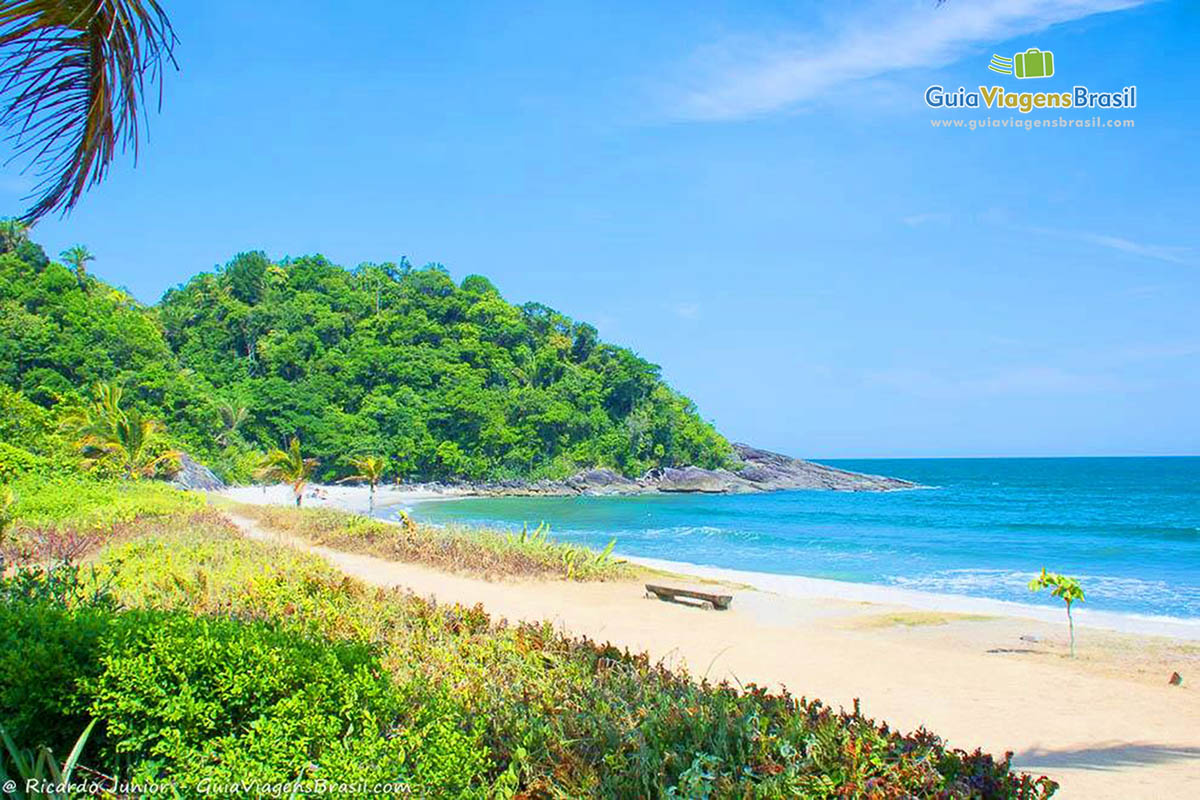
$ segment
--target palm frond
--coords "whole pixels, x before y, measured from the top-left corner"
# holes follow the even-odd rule
[[[175,65],[173,50],[177,40],[169,21],[157,0],[13,0],[0,3],[0,67],[5,81],[0,86],[0,125],[9,131],[17,159],[28,159],[40,179],[30,199],[35,202],[21,219],[32,222],[57,209],[65,213],[75,206],[84,191],[102,180],[117,152],[132,149],[136,162],[140,118],[147,81],[158,84],[160,106],[163,65]]]

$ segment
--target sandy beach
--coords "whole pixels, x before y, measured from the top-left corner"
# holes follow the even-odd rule
[[[1100,615],[1078,628],[1078,657],[1067,657],[1066,625],[1057,615],[1032,613],[1025,606],[917,593],[905,596],[828,581],[806,580],[754,589],[735,576],[701,568],[671,579],[674,585],[708,585],[721,580],[735,597],[731,610],[719,612],[647,599],[640,581],[581,583],[548,580],[492,582],[286,540],[289,544],[316,552],[347,573],[374,585],[403,587],[445,603],[482,604],[492,615],[510,620],[549,621],[569,632],[647,652],[698,677],[780,688],[845,707],[859,699],[865,712],[902,730],[926,726],[956,746],[1014,753],[1017,766],[1061,781],[1063,798],[1183,798],[1200,796],[1200,646],[1186,625],[1169,636],[1123,631]],[[329,487],[313,504],[364,511],[367,491],[358,487]],[[288,487],[230,489],[222,495],[243,502],[291,503]],[[394,490],[379,490],[376,504],[413,502],[430,498]],[[250,535],[274,540],[282,537],[234,514],[233,519]],[[1167,684],[1173,671],[1184,677],[1181,687]],[[680,565],[655,564],[679,573]]]

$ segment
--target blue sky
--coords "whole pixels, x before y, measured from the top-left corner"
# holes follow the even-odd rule
[[[684,3],[422,4],[163,0],[179,35],[178,63],[136,169],[124,163],[66,219],[41,222],[35,234],[52,253],[80,241],[97,253],[94,272],[151,303],[174,284],[250,248],[278,257],[320,252],[343,264],[399,258],[442,262],[457,276],[484,273],[513,301],[539,300],[599,327],[601,334],[661,364],[667,377],[733,438],[812,457],[1200,453],[1200,232],[1197,228],[1200,9],[1185,0],[949,0],[874,0],[864,3]],[[924,105],[923,90],[932,83],[1028,90],[1138,86],[1138,109],[1103,115],[1136,120],[1133,129],[934,130],[932,118],[1014,118],[1014,112],[935,112]],[[988,59],[1033,47],[1055,52],[1057,75],[1043,81],[1020,81],[986,71]],[[32,182],[10,164],[0,175],[0,207],[16,211]]]

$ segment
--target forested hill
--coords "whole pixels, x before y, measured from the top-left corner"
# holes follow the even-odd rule
[[[85,392],[94,380],[115,380],[147,411],[158,414],[173,437],[235,477],[244,477],[257,452],[299,436],[306,454],[321,460],[321,476],[329,480],[349,472],[352,457],[377,454],[389,458],[394,475],[406,477],[496,479],[564,476],[589,466],[610,466],[629,476],[660,466],[721,466],[730,460],[730,444],[696,413],[695,405],[663,383],[657,367],[624,348],[600,342],[596,329],[539,304],[512,305],[483,276],[470,275],[457,285],[440,265],[416,269],[404,262],[342,268],[318,256],[273,262],[260,252],[240,254],[218,271],[199,274],[148,308],[91,275],[47,260],[40,248],[9,231],[0,246],[0,380],[45,407]]]

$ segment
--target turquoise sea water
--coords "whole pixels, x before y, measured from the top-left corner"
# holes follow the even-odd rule
[[[1089,609],[1200,619],[1200,458],[1080,458],[1076,459],[926,459],[823,462],[848,469],[907,478],[933,489],[879,494],[800,491],[731,496],[665,495],[619,498],[505,498],[428,502],[416,507],[420,518],[435,522],[489,523],[510,527],[547,521],[556,537],[600,548],[615,536],[621,554],[734,569],[869,583],[1030,603],[1058,603],[1029,593],[1025,584],[1042,566],[1083,578]]]

